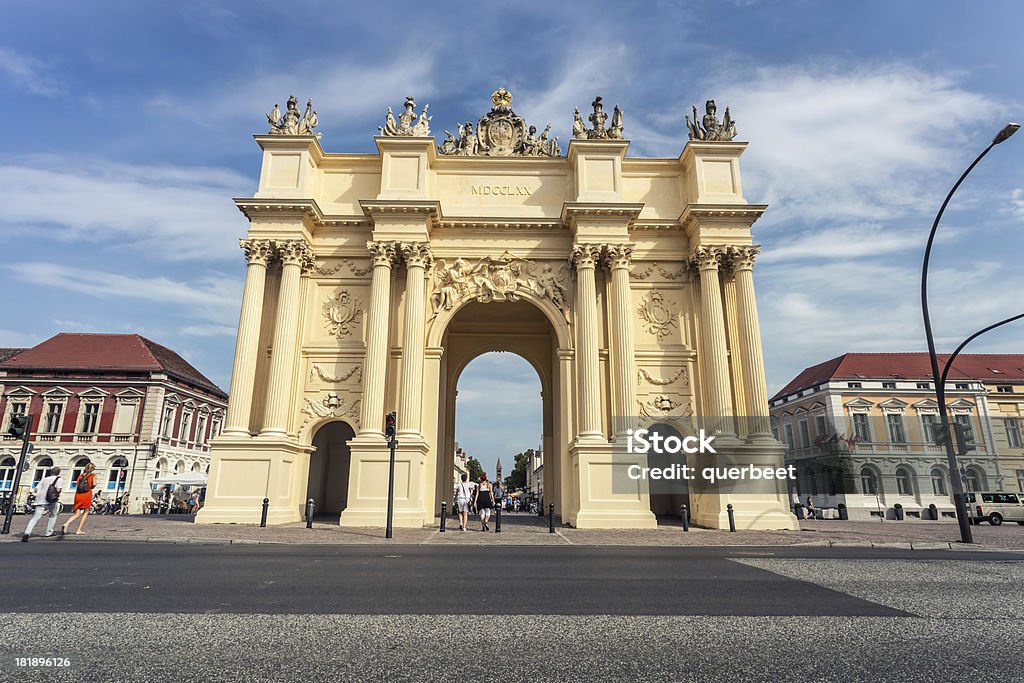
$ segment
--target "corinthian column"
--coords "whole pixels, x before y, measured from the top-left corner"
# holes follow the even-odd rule
[[[595,270],[601,250],[600,245],[580,244],[573,247],[571,260],[577,271],[577,299],[576,304],[577,326],[577,368],[579,388],[579,436],[584,439],[600,439],[602,435],[600,416],[598,327]]]
[[[745,395],[747,408],[749,412],[749,437],[770,437],[769,411],[758,315],[757,311],[752,272],[754,261],[760,250],[758,246],[733,248],[730,253],[731,262],[735,275],[741,362],[746,391]]]
[[[282,262],[282,272],[277,304],[267,401],[261,435],[284,436],[286,432],[291,389],[294,383],[294,360],[296,352],[299,314],[299,294],[300,280],[303,270],[311,268],[314,262],[314,256],[304,239],[277,241],[276,246]]]
[[[422,409],[423,364],[425,329],[425,270],[433,263],[429,243],[404,243],[401,248],[407,269],[403,334],[402,362],[398,408],[398,433],[419,435]]]
[[[272,246],[269,240],[254,240],[240,240],[240,245],[244,251],[248,264],[239,322],[229,399],[224,433],[234,435],[248,435],[253,395],[256,364],[259,350],[259,339],[265,287],[267,264],[272,254]]]
[[[611,311],[612,353],[614,373],[613,394],[615,398],[614,409],[618,420],[613,420],[613,431],[620,434],[629,426],[626,418],[637,413],[635,378],[636,374],[631,291],[630,287],[629,270],[633,248],[629,245],[608,245],[605,249],[605,264],[611,273]]]
[[[706,427],[719,429],[725,433],[732,433],[734,428],[731,422],[732,410],[724,315],[719,276],[719,265],[724,255],[722,249],[701,247],[695,251],[693,262],[698,267],[701,286],[700,296],[701,308],[701,348],[699,354],[702,361],[706,413],[704,418],[714,418],[715,422]]]
[[[366,319],[367,331],[366,353],[363,376],[363,390],[360,420],[360,435],[371,435],[384,436],[382,431],[390,320],[391,298],[391,271],[396,258],[396,242],[367,242],[367,247],[371,254],[373,267],[371,281],[370,306]]]

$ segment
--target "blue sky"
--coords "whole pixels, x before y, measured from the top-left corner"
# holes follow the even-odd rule
[[[756,270],[770,392],[804,367],[846,351],[921,350],[924,344],[915,292],[923,239],[948,185],[1006,121],[1023,119],[1020,28],[1024,7],[1014,2],[713,2],[461,3],[179,2],[92,2],[8,3],[0,29],[0,95],[7,109],[0,145],[0,288],[5,294],[0,346],[29,346],[59,331],[137,331],[178,350],[220,385],[228,386],[243,267],[236,241],[247,226],[229,198],[253,193],[261,156],[249,134],[264,131],[264,113],[291,94],[314,99],[328,151],[373,152],[372,136],[386,106],[398,106],[408,93],[430,104],[437,132],[486,111],[489,93],[501,84],[514,92],[516,110],[529,121],[552,121],[554,134],[568,141],[572,110],[600,94],[623,107],[631,155],[676,156],[686,138],[682,112],[710,97],[730,109],[749,148],[743,160],[745,197],[772,205],[754,232],[765,251]],[[995,319],[1020,312],[1024,215],[1023,133],[995,150],[960,191],[945,220],[932,275],[935,327],[943,349]],[[487,395],[501,385],[511,426],[500,434],[473,430],[481,421],[467,407],[460,416],[459,439],[470,451],[505,456],[535,445],[539,437],[538,381],[525,364],[493,355],[469,366],[459,390]],[[978,341],[976,351],[1021,351],[1019,326]]]

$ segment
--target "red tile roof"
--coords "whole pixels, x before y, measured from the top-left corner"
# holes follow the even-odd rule
[[[137,334],[103,334],[61,333],[0,363],[0,369],[36,370],[137,371],[162,372],[225,398],[226,394],[212,382],[175,352]]]
[[[932,381],[931,366],[927,352],[912,353],[848,353],[806,369],[772,397],[771,401],[790,395],[833,379],[917,380]],[[961,354],[955,360],[953,369],[949,373],[949,378],[957,380],[977,380],[989,383],[1015,383],[1024,382],[1024,354]],[[939,354],[940,372],[949,354]]]
[[[0,363],[9,359],[13,357],[26,350],[27,349],[21,348],[0,348]]]

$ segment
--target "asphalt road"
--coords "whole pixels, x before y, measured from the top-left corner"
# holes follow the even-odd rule
[[[344,546],[215,546],[49,542],[0,545],[0,629],[0,680],[424,681],[460,679],[505,681],[869,681],[1024,680],[1024,658],[1018,645],[1024,634],[1024,555],[1011,553],[892,551],[865,549]],[[31,667],[17,657],[67,657],[69,667]]]

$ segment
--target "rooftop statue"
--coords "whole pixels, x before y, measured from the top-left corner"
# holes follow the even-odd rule
[[[716,115],[717,108],[714,100],[707,100],[705,107],[706,113],[702,120],[698,122],[696,105],[692,106],[693,120],[686,114],[686,121],[689,132],[689,139],[709,142],[720,141],[732,141],[737,135],[735,122],[731,117],[728,106],[725,111],[723,119],[720,123]]]
[[[300,116],[297,106],[297,100],[294,95],[288,98],[285,112],[282,116],[279,105],[275,104],[274,109],[266,115],[270,126],[269,134],[282,135],[312,135],[319,138],[321,134],[313,130],[318,124],[317,113],[312,110],[312,103],[311,98],[307,103],[305,112]]]
[[[623,116],[618,104],[614,107],[609,127],[605,127],[608,120],[608,115],[603,109],[603,99],[600,95],[592,102],[593,112],[588,118],[592,125],[593,129],[588,129],[584,123],[578,109],[574,110],[573,134],[576,139],[623,139]]]
[[[377,128],[382,136],[394,137],[398,136],[413,137],[430,137],[429,121],[433,118],[428,116],[429,104],[424,106],[422,113],[417,115],[414,110],[416,105],[412,96],[406,98],[404,105],[404,110],[399,116],[397,121],[390,106],[387,107],[385,126]]]
[[[557,143],[557,137],[548,140],[549,124],[538,138],[535,126],[527,126],[524,120],[511,109],[512,94],[504,88],[500,88],[492,94],[492,110],[479,119],[475,131],[472,123],[458,124],[458,136],[445,129],[445,139],[439,146],[439,154],[453,156],[524,156],[555,157],[560,156],[561,151]]]

